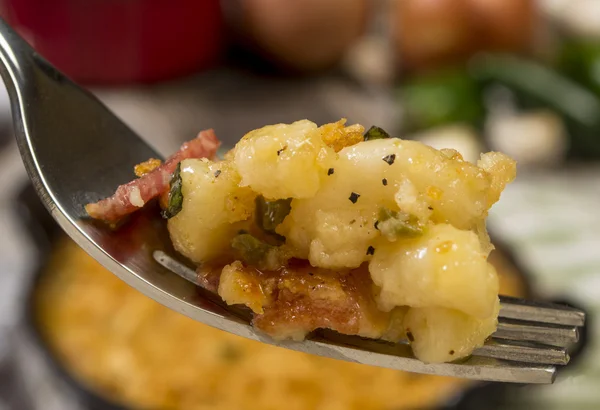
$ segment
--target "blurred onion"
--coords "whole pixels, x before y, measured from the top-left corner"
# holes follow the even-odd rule
[[[478,51],[495,51],[518,52],[527,49],[533,41],[538,22],[538,9],[536,1],[532,0],[395,0],[393,16],[394,38],[400,58],[404,67],[408,69],[425,69],[448,63],[460,63]]]
[[[263,54],[276,62],[297,70],[312,71],[329,67],[340,61],[346,51],[365,30],[370,0],[238,0],[241,10],[239,25],[244,40],[248,41]]]
[[[532,0],[468,0],[478,29],[474,35],[483,41],[482,47],[487,51],[506,51],[513,52],[522,51],[530,47],[536,30],[538,19],[538,7],[536,2]]]
[[[443,63],[455,61],[465,57],[472,51],[473,43],[471,17],[469,4],[464,0],[395,0],[394,5],[393,19],[394,39],[403,65],[408,68],[417,69]]]
[[[562,119],[555,113],[549,110],[540,110],[521,113],[508,113],[491,115],[486,124],[486,136],[491,149],[505,153],[518,162],[520,166],[543,165],[558,166],[566,156],[569,147],[568,134]]]
[[[596,0],[564,0],[561,2],[554,1],[551,5],[547,0],[542,3],[546,11],[572,34],[597,40],[600,39],[600,1]]]

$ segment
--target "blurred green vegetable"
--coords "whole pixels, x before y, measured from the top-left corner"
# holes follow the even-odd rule
[[[562,44],[561,50],[559,54],[558,63],[559,70],[572,80],[585,87],[600,97],[600,42],[589,40],[569,40]]]
[[[472,75],[479,81],[499,83],[506,86],[520,95],[524,98],[528,98],[544,106],[548,106],[555,109],[560,113],[584,125],[594,126],[600,123],[600,101],[590,92],[554,70],[534,61],[511,56],[495,55],[481,55],[474,59],[470,65]]]
[[[520,108],[525,109],[550,108],[563,118],[571,140],[570,155],[582,158],[594,158],[600,155],[600,101],[593,92],[583,87],[557,71],[538,62],[517,57],[504,55],[482,54],[473,59],[469,67],[474,78],[482,84],[500,84],[512,91],[516,98]]]
[[[399,96],[402,104],[405,109],[404,131],[411,132],[449,124],[462,123],[479,126],[483,120],[485,112],[480,90],[477,83],[466,70],[452,69],[447,69],[422,75],[409,80],[401,87]]]
[[[598,41],[583,39],[576,39],[564,42],[561,49],[558,60],[558,69],[567,77],[593,93],[596,97],[600,99],[600,42]],[[600,154],[600,126],[591,127],[572,121],[567,121],[567,129],[575,138],[572,152],[582,158],[597,159]],[[582,140],[591,142],[582,144],[578,141]]]

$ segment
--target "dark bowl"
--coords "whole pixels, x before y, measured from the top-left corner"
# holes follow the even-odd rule
[[[23,313],[23,321],[20,328],[21,338],[31,351],[26,354],[38,357],[37,366],[44,366],[44,372],[53,378],[57,378],[64,390],[63,395],[69,400],[76,401],[81,408],[92,410],[130,410],[126,407],[113,402],[100,394],[92,390],[71,374],[46,343],[36,316],[34,306],[34,296],[45,269],[46,264],[56,242],[64,234],[41,203],[31,185],[21,191],[16,201],[16,214],[29,234],[37,249],[37,269],[31,277],[24,300]],[[520,386],[506,383],[478,383],[470,387],[460,390],[454,398],[439,409],[444,410],[498,409],[502,408],[507,397],[513,393]],[[521,278],[528,297],[534,297],[529,276],[507,246],[495,240],[496,252],[501,253],[505,262],[512,266]],[[572,357],[580,351],[586,340],[584,331],[582,339]]]

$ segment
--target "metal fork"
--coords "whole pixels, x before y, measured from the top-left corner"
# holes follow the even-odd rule
[[[552,383],[558,366],[568,363],[566,346],[577,341],[577,327],[584,324],[584,312],[565,307],[527,302],[503,298],[501,313],[502,321],[493,339],[462,363],[428,364],[415,360],[408,344],[393,344],[340,335],[325,331],[316,334],[306,341],[277,343],[254,330],[242,311],[225,306],[212,295],[201,292],[195,284],[195,272],[173,249],[164,222],[155,209],[146,209],[134,215],[127,224],[117,231],[110,231],[87,220],[83,205],[111,194],[117,186],[130,180],[132,166],[158,154],[92,95],[72,82],[40,56],[2,20],[0,20],[0,73],[7,87],[11,102],[16,138],[26,169],[38,194],[56,221],[71,238],[105,267],[129,284],[151,298],[200,322],[241,336],[284,347],[329,357],[401,370],[474,379],[524,383]]]

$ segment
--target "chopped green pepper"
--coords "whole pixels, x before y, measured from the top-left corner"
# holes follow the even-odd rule
[[[178,163],[170,182],[170,188],[168,205],[167,209],[163,213],[163,218],[169,219],[177,215],[181,211],[183,202],[182,185],[182,179],[180,174],[181,168],[181,163]]]
[[[256,265],[262,265],[266,260],[270,252],[276,249],[276,247],[268,244],[249,234],[240,234],[234,237],[231,243],[232,248],[238,253],[239,258],[247,264]]]
[[[257,225],[266,232],[274,234],[277,226],[282,223],[285,218],[291,211],[291,199],[282,199],[271,201],[266,200],[263,196],[258,196],[255,201],[256,207],[256,213],[255,211]]]
[[[379,139],[387,139],[392,137],[386,132],[386,131],[381,128],[376,126],[372,126],[364,135],[364,140],[367,141]]]
[[[387,208],[381,208],[378,215],[377,228],[382,234],[384,236],[390,240],[395,240],[401,237],[414,237],[422,235],[424,232],[424,228],[416,216],[399,211],[393,211]]]

